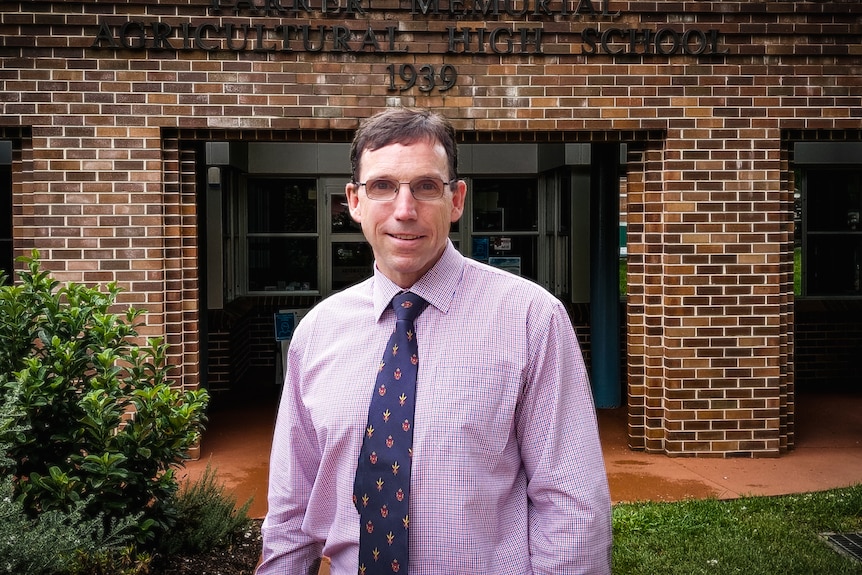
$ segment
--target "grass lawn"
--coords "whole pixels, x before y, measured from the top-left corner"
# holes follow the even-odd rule
[[[613,511],[614,542],[613,575],[730,574],[759,575],[825,575],[862,574],[862,564],[836,552],[818,535],[825,532],[843,532],[862,531],[862,486],[815,493],[775,497],[755,497],[724,501],[714,500],[693,500],[675,503],[636,503],[615,505]]]

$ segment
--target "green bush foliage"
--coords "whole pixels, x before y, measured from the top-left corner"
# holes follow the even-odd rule
[[[6,477],[0,484],[0,574],[21,575],[87,574],[96,575],[100,571],[93,569],[107,557],[115,567],[124,565],[124,561],[138,569],[141,565],[149,562],[149,556],[144,554],[131,558],[133,546],[136,515],[113,522],[106,527],[101,515],[88,520],[83,514],[83,503],[77,505],[67,512],[52,510],[33,518],[27,516],[20,502],[12,498],[14,487],[12,477]],[[141,571],[113,569],[104,573],[136,573]]]
[[[134,539],[140,514],[106,523],[101,514],[89,519],[82,514],[87,502],[79,502],[67,511],[50,510],[33,518],[27,514],[20,500],[15,498],[15,479],[11,476],[0,477],[0,574],[21,575],[98,575],[100,565],[109,559],[113,567],[107,572],[116,575],[137,575],[145,572],[151,560],[151,555],[135,552]],[[19,416],[18,406],[9,402],[0,403],[0,438],[25,429],[15,423]],[[0,463],[7,466],[13,462],[5,456],[9,443],[0,443]]]
[[[217,482],[215,471],[208,465],[201,477],[195,482],[185,482],[176,496],[176,506],[178,513],[178,519],[171,536],[164,543],[162,550],[168,555],[181,552],[200,553],[215,547],[225,546],[231,543],[233,537],[244,530],[251,523],[247,513],[252,501],[251,497],[238,509],[236,497],[225,492],[223,484]]]
[[[113,282],[104,291],[72,283],[61,287],[41,266],[35,251],[15,285],[0,285],[0,400],[12,415],[9,425],[0,428],[0,444],[5,444],[6,463],[0,457],[0,476],[12,475],[15,495],[31,519],[52,511],[67,512],[77,508],[85,519],[101,517],[107,527],[127,516],[138,516],[136,540],[151,544],[176,521],[173,496],[179,487],[172,468],[187,458],[189,449],[197,442],[204,423],[208,396],[205,390],[184,391],[172,385],[166,360],[167,344],[155,338],[140,346],[137,330],[143,311],[129,307],[122,316],[111,312],[120,290]]]

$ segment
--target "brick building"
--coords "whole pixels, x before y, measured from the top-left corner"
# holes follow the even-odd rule
[[[387,106],[424,106],[445,112],[460,131],[461,173],[471,191],[467,211],[450,236],[463,252],[536,280],[568,303],[589,361],[598,405],[627,404],[631,447],[670,455],[775,456],[793,447],[797,391],[859,385],[858,353],[862,348],[862,4],[852,1],[388,0],[60,0],[2,2],[0,18],[0,267],[10,269],[13,257],[36,248],[59,280],[97,284],[116,281],[126,289],[122,301],[149,310],[145,334],[166,337],[181,385],[252,394],[273,383],[279,360],[273,314],[302,308],[368,274],[372,256],[342,205],[350,136],[361,118]]]

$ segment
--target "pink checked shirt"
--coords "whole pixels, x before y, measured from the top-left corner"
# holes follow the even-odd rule
[[[410,511],[410,575],[453,575],[610,574],[611,535],[609,494],[587,374],[570,321],[559,301],[533,282],[464,258],[450,243],[439,262],[411,289],[431,303],[416,321],[419,356]],[[399,288],[375,270],[375,276],[316,305],[298,325],[290,347],[271,460],[268,511],[264,524],[263,560],[258,575],[304,575],[314,559],[322,554],[332,558],[332,575],[355,575],[358,568],[359,517],[352,502],[353,481],[378,364],[396,319],[387,305]]]

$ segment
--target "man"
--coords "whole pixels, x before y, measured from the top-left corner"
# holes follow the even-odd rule
[[[306,574],[323,556],[335,575],[373,574],[451,575],[609,574],[611,536],[609,495],[587,375],[570,320],[559,301],[533,282],[462,257],[448,239],[451,223],[462,217],[467,185],[457,178],[455,131],[445,119],[428,111],[388,109],[362,123],[351,148],[353,180],[345,186],[351,216],[359,223],[376,259],[372,277],[319,303],[297,326],[288,354],[285,383],[272,450],[268,513],[263,526],[263,557],[257,575]],[[392,464],[392,471],[362,478],[378,454],[364,445],[384,423],[372,423],[377,397],[385,392],[374,380],[392,358],[383,354],[396,320],[389,301],[405,290],[429,302],[414,321],[418,360],[415,382],[415,416],[404,418],[404,429],[412,429],[412,452]],[[403,529],[386,527],[389,545],[365,542],[396,502],[375,503],[376,491],[399,476],[409,472],[409,511],[402,514]],[[379,559],[403,533],[410,559]],[[412,343],[414,324],[410,324],[407,337]]]

